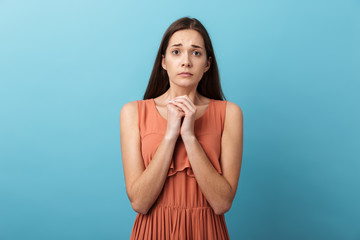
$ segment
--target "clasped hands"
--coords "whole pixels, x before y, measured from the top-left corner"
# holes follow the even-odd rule
[[[186,95],[182,95],[184,96],[179,96],[170,101],[169,102],[170,107],[173,106],[177,110],[179,115],[178,116],[184,117],[183,121],[180,127],[180,134],[183,139],[186,137],[193,137],[195,136],[194,129],[195,116],[196,112],[196,107],[189,97]]]

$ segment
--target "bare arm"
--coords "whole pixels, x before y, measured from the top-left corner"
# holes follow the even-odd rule
[[[231,208],[232,202],[235,196],[241,169],[243,142],[243,119],[242,112],[239,106],[231,102],[227,102],[225,121],[224,129],[221,142],[221,154],[220,159],[223,175],[220,175],[213,166],[195,136],[191,136],[183,138],[188,157],[197,181],[205,197],[214,210],[215,214],[221,214],[226,212]]]
[[[167,176],[178,135],[170,133],[175,131],[167,131],[162,141],[158,147],[154,155],[147,168],[145,168],[142,157],[140,148],[141,144],[140,135],[138,124],[137,102],[133,101],[124,105],[120,113],[120,125],[121,147],[123,165],[125,180],[127,194],[134,210],[139,213],[146,214],[158,197],[164,185]]]

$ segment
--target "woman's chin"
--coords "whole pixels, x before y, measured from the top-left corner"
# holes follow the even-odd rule
[[[181,78],[174,81],[171,81],[173,84],[179,87],[182,87],[191,88],[198,85],[199,81],[195,81],[194,79],[188,78]]]

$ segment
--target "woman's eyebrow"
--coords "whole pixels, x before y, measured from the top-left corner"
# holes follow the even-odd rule
[[[184,46],[180,43],[176,44],[174,44],[171,46],[169,47],[180,46]],[[192,44],[191,46],[195,48],[199,48],[201,49],[203,48],[197,45]]]

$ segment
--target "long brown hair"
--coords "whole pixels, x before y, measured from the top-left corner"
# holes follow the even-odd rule
[[[165,54],[171,36],[177,31],[187,29],[192,29],[198,31],[203,37],[205,45],[207,59],[211,58],[210,68],[204,74],[197,87],[197,91],[202,95],[212,99],[225,100],[225,97],[222,91],[220,81],[219,72],[213,48],[209,35],[205,28],[200,21],[195,18],[184,17],[177,20],[170,25],[164,34],[158,51],[148,85],[143,98],[144,99],[156,98],[166,92],[170,88],[169,79],[166,70],[163,69],[161,64],[162,60],[162,54]]]

